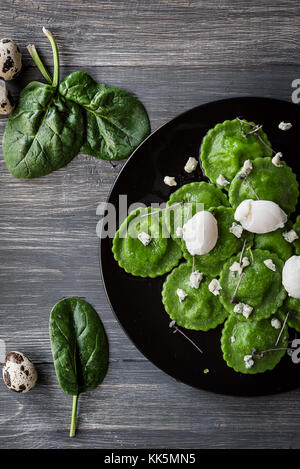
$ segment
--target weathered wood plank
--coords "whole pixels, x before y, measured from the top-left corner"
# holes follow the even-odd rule
[[[44,56],[49,56],[49,45],[47,39],[41,33],[42,26],[46,26],[54,32],[58,40],[64,63],[80,66],[127,65],[185,65],[189,64],[207,66],[223,64],[265,65],[270,63],[285,64],[294,63],[299,65],[300,37],[300,17],[298,3],[292,0],[277,2],[255,0],[250,2],[237,1],[201,0],[142,0],[131,2],[124,0],[88,0],[81,2],[74,0],[43,0],[1,0],[0,19],[5,35],[13,36],[24,51],[27,42],[36,43]]]
[[[213,100],[237,96],[262,96],[290,100],[293,89],[291,85],[296,78],[300,78],[299,67],[295,65],[274,65],[266,65],[263,69],[259,66],[247,67],[241,66],[233,68],[229,66],[207,67],[180,66],[176,67],[154,66],[148,67],[122,67],[118,68],[112,67],[81,67],[98,81],[109,85],[123,88],[137,96],[145,105],[150,117],[153,130],[180,113],[202,103]],[[16,97],[21,88],[33,79],[44,81],[36,67],[28,67],[18,80],[8,83]],[[78,68],[76,66],[62,67],[61,73],[62,78]],[[0,128],[4,125],[6,118],[0,118]],[[111,168],[106,162],[104,167]]]
[[[0,422],[0,447],[15,448],[78,448],[83,447],[106,448],[206,448],[283,448],[300,446],[299,421],[297,413],[300,391],[271,397],[272,399],[231,398],[227,396],[209,394],[186,386],[168,378],[148,362],[141,365],[134,362],[122,363],[118,362],[111,364],[108,375],[102,385],[94,391],[80,396],[78,424],[79,429],[76,438],[70,439],[68,433],[71,411],[71,397],[64,394],[58,386],[52,365],[39,365],[40,383],[31,393],[20,395],[7,390],[1,391]]]

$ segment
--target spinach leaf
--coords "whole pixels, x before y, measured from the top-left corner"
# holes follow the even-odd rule
[[[80,71],[72,73],[63,80],[59,87],[59,91],[65,98],[82,106],[86,111],[86,137],[82,147],[81,151],[97,158],[109,160],[120,160],[128,157],[135,148],[143,141],[150,131],[150,125],[147,113],[143,105],[133,96],[127,92],[118,88],[112,88],[95,82],[87,73]]]
[[[44,32],[51,42],[54,60],[54,76],[53,80],[43,65],[34,47],[29,45],[30,53],[41,72],[50,84],[44,84],[37,82],[31,82],[21,93],[19,102],[16,108],[11,114],[5,129],[3,140],[3,153],[8,169],[15,177],[28,179],[45,175],[64,166],[71,161],[78,152],[82,144],[85,132],[84,128],[85,124],[83,110],[75,103],[67,100],[58,94],[59,72],[59,57],[56,43],[50,32],[44,29]]]
[[[73,406],[70,436],[75,436],[77,406],[79,394],[93,389],[99,385],[103,380],[107,372],[108,364],[108,343],[104,328],[100,319],[97,313],[90,304],[83,300],[75,297],[69,297],[58,302],[53,308],[50,315],[50,336],[51,346],[57,378],[61,387],[64,392],[73,396]]]
[[[3,153],[8,169],[15,177],[28,179],[43,176],[68,164],[78,152],[82,143],[84,132],[84,121],[83,114],[79,106],[58,95],[55,88],[50,85],[36,82],[31,82],[21,93],[18,106],[11,114],[5,129],[3,140]]]

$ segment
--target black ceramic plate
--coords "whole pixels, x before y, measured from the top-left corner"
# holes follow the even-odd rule
[[[145,357],[166,373],[180,381],[198,388],[230,395],[263,395],[281,392],[299,387],[300,383],[300,365],[295,365],[289,356],[285,356],[274,370],[255,375],[245,375],[234,371],[228,367],[222,357],[220,346],[221,326],[208,332],[185,331],[189,337],[197,343],[204,352],[202,355],[185,339],[178,333],[174,333],[169,327],[170,320],[161,302],[161,288],[166,276],[150,279],[134,277],[122,270],[114,259],[111,250],[112,240],[107,238],[101,240],[100,250],[102,273],[107,295],[115,314],[128,336]],[[148,137],[134,152],[123,168],[114,185],[108,200],[118,208],[119,194],[128,194],[128,205],[137,202],[149,203],[166,201],[174,190],[163,183],[164,175],[174,175],[178,183],[177,188],[186,183],[203,179],[200,169],[191,175],[184,172],[183,168],[189,156],[197,157],[202,139],[208,130],[219,122],[239,116],[261,124],[271,141],[274,149],[283,153],[285,160],[298,175],[300,171],[299,142],[300,107],[290,103],[272,99],[260,98],[235,98],[208,103],[192,109],[172,120]],[[278,129],[278,124],[282,121],[292,122],[295,126],[290,130],[285,132]],[[209,374],[202,373],[205,368],[209,368]],[[295,332],[291,331],[290,338],[294,338]]]

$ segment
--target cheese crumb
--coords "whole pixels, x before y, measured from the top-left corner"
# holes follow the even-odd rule
[[[290,230],[290,231],[282,233],[283,238],[288,242],[291,243],[296,240],[300,238],[299,237],[296,232],[295,230]]]
[[[235,261],[229,268],[230,271],[234,272],[238,272],[240,276],[242,273],[244,268],[250,265],[250,263],[248,257],[243,257],[241,263],[241,265],[239,262]]]
[[[182,289],[178,288],[176,292],[176,293],[178,297],[180,302],[183,302],[184,300],[187,296],[187,294]]]
[[[253,168],[252,164],[250,160],[246,160],[244,163],[242,168],[239,173],[242,177],[247,177],[249,175]]]
[[[240,238],[242,234],[243,230],[243,227],[239,224],[235,222],[233,222],[231,228],[228,230],[238,238]]]
[[[283,156],[281,152],[277,152],[279,153],[276,153],[274,157],[272,159],[272,163],[277,167],[283,167],[283,165],[280,161],[280,160],[282,157]]]
[[[234,308],[234,312],[237,314],[242,314],[247,320],[251,314],[254,308],[246,304],[242,303],[237,303]]]
[[[234,336],[231,336],[231,343],[234,343],[236,340]]]
[[[197,271],[192,272],[190,276],[189,282],[189,286],[195,289],[198,289],[203,278],[203,273],[202,273],[197,270]]]
[[[265,262],[264,263],[266,267],[273,271],[276,271],[276,266],[271,259],[267,259],[263,261]]]
[[[245,355],[244,358],[245,366],[248,370],[249,369],[254,365],[254,361],[252,355]]]
[[[272,318],[271,321],[271,326],[276,329],[280,329],[281,327],[281,322],[276,318]]]
[[[291,123],[282,121],[282,122],[279,123],[278,127],[279,129],[284,131],[288,130],[292,128],[292,124]]]
[[[225,177],[221,174],[220,174],[217,179],[216,182],[219,185],[223,187],[224,187],[230,184],[230,182],[224,178]]]
[[[151,236],[145,232],[142,232],[138,234],[138,238],[141,243],[145,246],[146,246],[150,243],[151,239]]]
[[[190,156],[184,168],[184,170],[188,173],[192,173],[196,168],[198,163],[196,159]]]
[[[164,183],[169,186],[172,187],[172,186],[176,186],[177,184],[176,179],[175,181],[175,177],[167,176],[165,176],[164,179]]]
[[[233,272],[238,272],[240,276],[241,275],[243,270],[242,266],[239,262],[235,261],[229,268],[230,271]]]
[[[179,226],[176,229],[175,236],[176,234],[176,238],[182,238],[183,236],[183,228]]]
[[[212,279],[208,287],[209,290],[213,295],[218,296],[219,294],[219,290],[223,289],[222,288],[220,285],[219,281],[216,279]]]

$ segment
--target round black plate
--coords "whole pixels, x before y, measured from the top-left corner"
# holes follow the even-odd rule
[[[178,380],[198,388],[229,395],[248,396],[272,394],[297,388],[300,384],[300,369],[287,354],[274,370],[255,375],[246,375],[237,373],[227,366],[222,357],[220,346],[220,335],[222,327],[206,332],[185,331],[189,337],[197,343],[204,352],[200,354],[191,344],[178,333],[174,333],[169,327],[170,320],[161,302],[161,289],[166,276],[150,279],[134,277],[124,272],[114,259],[111,251],[112,239],[106,238],[101,240],[101,263],[104,285],[114,313],[127,334],[138,349],[153,363],[162,370]],[[135,151],[124,166],[113,187],[108,200],[118,209],[119,194],[128,194],[128,205],[137,202],[150,203],[166,201],[174,190],[163,183],[164,175],[175,176],[179,187],[185,183],[203,179],[200,169],[191,175],[187,175],[182,168],[189,156],[197,157],[202,139],[208,130],[219,122],[239,116],[262,124],[272,143],[274,149],[283,153],[284,159],[296,173],[300,174],[299,138],[300,107],[294,104],[272,99],[247,97],[222,100],[205,104],[185,112],[163,126],[146,139]],[[284,132],[277,128],[280,121],[292,122],[294,126],[291,130]],[[202,373],[205,368],[209,368],[209,374]],[[295,332],[291,331],[290,338],[294,338]]]

